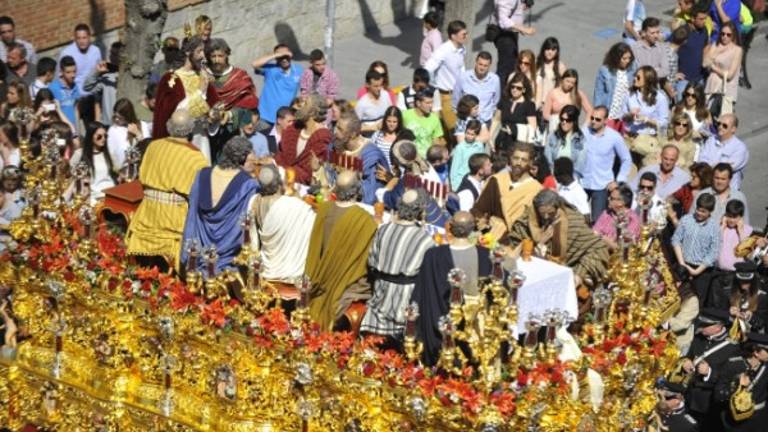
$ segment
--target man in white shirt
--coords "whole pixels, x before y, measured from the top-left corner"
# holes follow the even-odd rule
[[[467,25],[462,21],[457,20],[449,23],[447,29],[449,40],[443,43],[431,56],[424,66],[433,78],[432,83],[439,90],[442,108],[442,114],[445,127],[450,131],[454,130],[457,120],[456,115],[452,108],[452,93],[458,79],[465,71],[464,61],[466,51],[464,44],[468,37]]]
[[[632,209],[636,211],[642,217],[643,208],[648,208],[647,219],[642,221],[660,225],[665,224],[667,216],[666,202],[656,194],[657,176],[651,172],[645,172],[640,177],[639,184],[637,190],[636,198],[632,205]]]
[[[557,181],[558,189],[558,193],[563,199],[574,207],[582,214],[589,218],[591,210],[586,193],[574,175],[574,166],[571,159],[566,157],[562,157],[555,160],[553,164],[553,175]]]
[[[473,207],[475,202],[479,196],[488,177],[493,174],[490,156],[484,153],[478,153],[471,156],[468,161],[470,172],[462,180],[457,189],[457,194],[459,202],[459,209],[462,211],[469,211]]]

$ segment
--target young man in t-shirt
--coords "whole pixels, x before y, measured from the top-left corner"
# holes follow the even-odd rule
[[[432,112],[432,108],[434,93],[431,89],[425,89],[418,92],[415,98],[416,102],[414,108],[406,110],[403,114],[403,126],[412,131],[415,137],[414,142],[421,157],[426,157],[427,150],[431,145],[436,144],[444,145],[443,132],[442,126],[440,120],[436,114]]]
[[[52,93],[54,97],[59,103],[62,112],[66,115],[67,119],[76,129],[79,128],[79,114],[77,109],[77,105],[80,94],[77,86],[75,80],[77,72],[77,67],[74,59],[70,56],[63,56],[60,61],[60,77],[49,85],[49,89]]]
[[[300,66],[292,63],[293,53],[286,44],[278,44],[274,49],[272,54],[259,58],[252,63],[255,72],[264,76],[264,84],[260,97],[259,108],[262,120],[272,127],[276,121],[276,113],[279,108],[285,106],[291,106],[293,100],[296,96],[299,89],[299,83],[304,69]]]

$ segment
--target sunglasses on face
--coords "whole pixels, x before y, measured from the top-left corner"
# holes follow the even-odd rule
[[[639,189],[644,190],[653,190],[654,187],[651,185],[639,185]]]
[[[104,138],[104,134],[96,134],[98,135],[94,135],[94,139],[100,139]]]
[[[521,90],[520,91],[524,90],[524,86],[514,85],[510,88],[517,90]]]
[[[691,92],[685,94],[686,97],[690,97],[695,98],[696,96],[696,94]]]
[[[591,116],[591,120],[596,122],[600,122],[604,120],[603,119],[599,117]]]
[[[723,122],[719,122],[717,123],[718,127],[723,128],[730,128],[730,125],[727,123]]]
[[[721,36],[726,37],[731,37],[733,34],[729,32],[729,33],[722,32],[721,35]]]
[[[521,65],[526,66],[530,66],[531,64],[532,63],[527,61],[524,61],[520,62]]]
[[[684,122],[674,122],[674,124],[676,127],[683,126],[687,128],[689,125],[688,123]]]
[[[572,119],[565,117],[561,117],[560,120],[560,122],[565,123],[572,123],[573,121]]]

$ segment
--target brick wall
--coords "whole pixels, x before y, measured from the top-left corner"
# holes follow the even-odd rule
[[[16,32],[18,37],[30,41],[39,52],[68,43],[72,40],[72,31],[77,23],[88,23],[98,34],[121,27],[124,23],[124,0],[0,0],[0,14],[11,16],[16,24]],[[207,0],[169,0],[169,7],[171,11],[202,2]]]

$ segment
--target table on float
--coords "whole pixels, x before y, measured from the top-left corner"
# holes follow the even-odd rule
[[[517,269],[525,275],[526,279],[523,285],[518,292],[517,300],[518,310],[518,334],[526,333],[525,324],[530,314],[541,316],[546,310],[557,309],[567,312],[574,321],[578,315],[578,306],[573,271],[568,267],[534,257],[529,261],[525,261],[521,258],[516,259]]]

